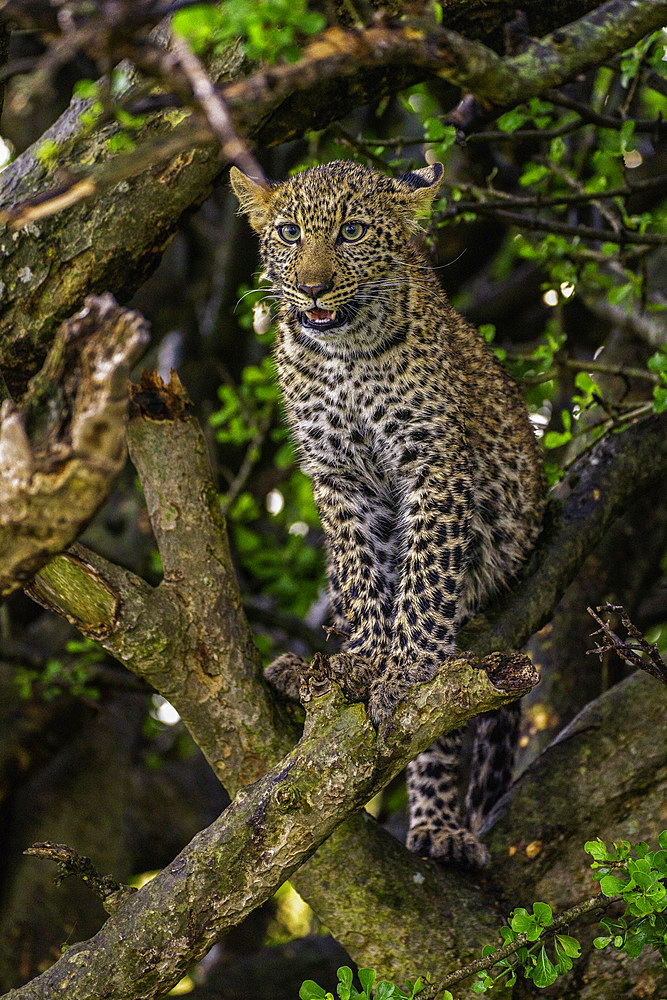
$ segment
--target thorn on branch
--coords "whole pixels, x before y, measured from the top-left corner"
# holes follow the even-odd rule
[[[100,899],[105,909],[109,914],[113,914],[129,896],[136,892],[136,888],[118,882],[110,876],[101,875],[92,864],[90,858],[80,855],[67,845],[46,842],[34,843],[23,854],[44,858],[55,862],[59,870],[54,880],[55,886],[60,886],[67,877],[78,877],[92,889]]]
[[[624,608],[618,605],[605,604],[594,609],[588,606],[587,611],[599,626],[590,636],[603,636],[594,649],[586,651],[587,655],[594,654],[600,657],[612,651],[633,665],[644,670],[667,685],[667,665],[660,655],[657,644],[648,642],[644,635],[633,623]],[[605,622],[600,616],[601,614],[618,615],[628,635],[622,640],[613,629],[609,622]]]

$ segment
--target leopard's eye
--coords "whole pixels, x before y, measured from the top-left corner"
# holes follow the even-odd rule
[[[358,222],[351,221],[346,223],[341,227],[340,234],[343,241],[350,242],[355,242],[361,239],[365,234],[367,230],[367,226],[365,224]]]
[[[277,232],[281,240],[286,243],[291,244],[298,242],[301,236],[301,231],[299,225],[292,223],[286,223],[277,227]]]

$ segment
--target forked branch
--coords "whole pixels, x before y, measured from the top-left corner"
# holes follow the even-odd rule
[[[585,651],[589,654],[597,655],[602,659],[606,654],[613,652],[633,665],[647,672],[667,685],[667,665],[660,655],[657,643],[650,643],[632,621],[623,606],[607,603],[594,609],[588,606],[587,611],[600,627],[590,635],[602,637],[594,649]],[[603,614],[619,618],[627,634],[625,639],[620,638],[609,621],[605,621],[599,616]]]

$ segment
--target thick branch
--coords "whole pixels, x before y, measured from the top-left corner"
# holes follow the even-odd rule
[[[312,685],[319,693],[309,702],[303,737],[295,748],[256,783],[243,789],[221,817],[192,841],[173,862],[139,893],[129,897],[92,940],[73,946],[44,975],[6,997],[53,997],[66,988],[75,1000],[97,1000],[103,989],[106,996],[145,998],[158,996],[174,985],[192,963],[204,955],[225,929],[234,925],[278,888],[347,815],[358,809],[441,731],[456,727],[472,715],[509,699],[490,682],[484,670],[474,670],[466,659],[451,663],[434,681],[413,690],[397,714],[390,740],[376,734],[362,706],[346,703],[325,666]],[[524,681],[529,688],[536,675]]]
[[[146,324],[141,316],[118,307],[110,294],[99,298],[89,297],[83,310],[62,326],[42,371],[34,378],[20,408],[5,400],[0,413],[0,594],[8,595],[58,552],[72,542],[105,499],[126,458],[125,429],[127,406],[127,380],[130,368],[149,338]]]

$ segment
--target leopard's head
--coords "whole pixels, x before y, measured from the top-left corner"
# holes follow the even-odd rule
[[[360,321],[367,324],[398,281],[398,270],[407,256],[418,213],[428,208],[436,192],[444,169],[438,162],[393,179],[349,161],[336,161],[300,172],[286,181],[263,186],[233,167],[229,177],[242,209],[261,238],[261,254],[268,276],[279,294],[286,314],[300,326],[302,332],[322,343],[340,343]]]

